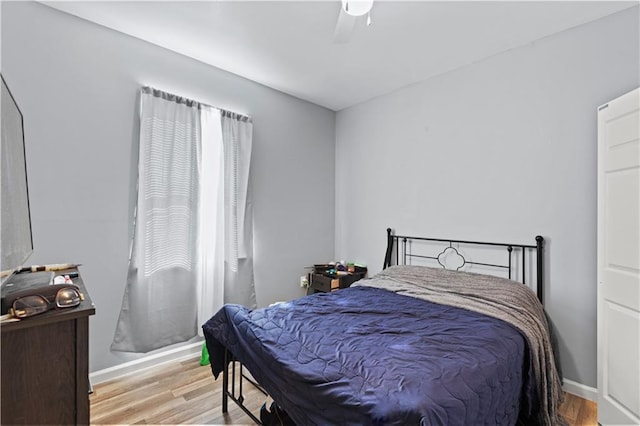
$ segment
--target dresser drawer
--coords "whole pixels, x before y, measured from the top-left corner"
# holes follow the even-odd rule
[[[350,287],[352,284],[365,276],[367,272],[363,272],[359,273],[354,273],[343,275],[333,277],[315,273],[311,274],[311,278],[310,287],[316,292],[328,292]]]

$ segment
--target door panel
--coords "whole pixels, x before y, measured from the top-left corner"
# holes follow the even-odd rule
[[[640,369],[638,365],[638,359],[640,359],[640,352],[637,344],[634,344],[634,336],[638,335],[639,316],[637,312],[614,303],[607,303],[603,314],[610,327],[619,331],[614,333],[608,333],[604,338],[607,363],[604,367],[606,380],[604,386],[608,397],[622,408],[632,413],[637,417],[640,412],[640,393],[633,380],[627,380],[626,376],[637,377],[640,373]]]
[[[640,189],[639,182],[639,170],[635,168],[610,172],[605,175],[605,226],[605,232],[607,236],[605,240],[605,264],[609,267],[628,271],[637,274],[640,267],[640,254],[638,245],[639,227],[638,219],[639,215],[637,195]]]

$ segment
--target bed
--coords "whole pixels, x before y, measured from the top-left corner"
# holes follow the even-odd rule
[[[393,235],[389,228],[383,271],[370,278],[361,280],[349,288],[329,293],[320,293],[266,308],[252,310],[239,305],[226,305],[203,326],[213,374],[223,376],[223,411],[227,411],[227,397],[236,402],[259,424],[259,419],[244,407],[241,384],[239,397],[235,386],[236,360],[240,363],[239,376],[245,367],[261,388],[299,425],[326,424],[380,424],[465,425],[562,424],[558,409],[562,395],[560,379],[543,306],[542,236],[532,245],[523,245],[426,238]],[[503,262],[477,260],[487,249],[504,248]],[[504,272],[505,277],[460,271],[466,267],[495,268]],[[416,248],[420,243],[436,244],[435,254],[418,253]],[[532,277],[535,292],[525,282]],[[424,261],[435,263],[436,267],[419,264]]]

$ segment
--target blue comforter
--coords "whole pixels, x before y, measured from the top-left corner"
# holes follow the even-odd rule
[[[372,287],[353,287],[331,293],[322,293],[266,308],[252,310],[238,305],[226,305],[203,326],[215,377],[224,369],[224,347],[228,348],[248,369],[298,425],[338,424],[514,425],[522,409],[530,412],[535,400],[525,340],[518,330],[501,320],[463,309],[441,305]]]

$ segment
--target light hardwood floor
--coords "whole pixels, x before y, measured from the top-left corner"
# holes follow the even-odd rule
[[[229,403],[229,412],[224,416],[221,411],[221,379],[214,381],[211,371],[209,366],[201,367],[196,358],[185,361],[170,363],[94,386],[94,392],[90,398],[92,424],[174,424],[253,424],[250,418],[232,402]],[[572,426],[584,426],[597,425],[597,408],[595,403],[567,393],[565,400],[561,408],[561,412]],[[261,405],[266,401],[266,397],[250,384],[246,384],[245,389],[246,402],[253,413],[257,413]]]

